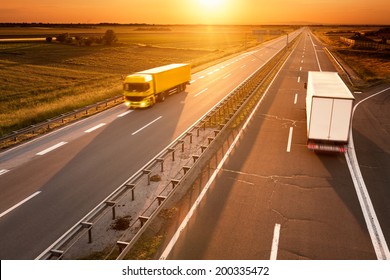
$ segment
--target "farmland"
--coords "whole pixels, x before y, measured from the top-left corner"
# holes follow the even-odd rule
[[[61,44],[57,42],[24,42],[0,43],[0,137],[10,132],[45,120],[81,107],[121,94],[121,82],[124,75],[138,71],[171,63],[191,63],[194,71],[227,56],[246,50],[259,44],[258,38],[252,35],[252,30],[262,29],[264,27],[248,26],[169,26],[161,28],[146,26],[103,26],[99,25],[89,28],[62,28],[0,27],[1,38],[45,37],[68,33],[72,36],[101,36],[108,29],[113,29],[119,41],[110,46],[95,44],[88,46],[82,46],[75,44]],[[278,29],[292,31],[292,27],[272,27]],[[269,40],[275,36],[266,35],[260,40]]]
[[[390,82],[390,50],[376,50],[353,48],[346,45],[340,41],[340,37],[348,38],[358,33],[363,34],[375,31],[387,27],[375,26],[322,26],[320,27],[312,27],[314,34],[324,42],[332,52],[334,52],[345,64],[350,70],[356,86],[361,87],[366,87],[379,82]],[[380,38],[371,37],[372,41],[378,41]]]

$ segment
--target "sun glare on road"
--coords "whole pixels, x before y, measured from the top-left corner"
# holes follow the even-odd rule
[[[199,0],[204,9],[209,9],[209,10],[213,9],[217,9],[223,5],[224,0]]]

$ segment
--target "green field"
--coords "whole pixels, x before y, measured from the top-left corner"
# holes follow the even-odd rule
[[[292,27],[224,26],[165,26],[161,29],[155,26],[98,26],[91,28],[38,28],[24,27],[0,28],[0,38],[19,37],[39,37],[56,36],[62,33],[68,33],[72,36],[102,36],[107,29],[113,29],[119,41],[111,46],[94,44],[90,46],[67,45],[56,42],[14,43],[0,43],[0,136],[21,128],[31,125],[87,105],[121,94],[121,82],[123,76],[138,71],[171,63],[191,63],[194,71],[220,59],[256,46],[261,42],[252,34],[252,30],[267,29],[281,29],[292,31]],[[260,39],[266,41],[276,36],[267,35]]]

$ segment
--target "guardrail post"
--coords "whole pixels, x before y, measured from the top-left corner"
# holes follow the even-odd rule
[[[202,145],[201,148],[202,154],[207,148],[207,146]]]
[[[190,131],[189,133],[188,131],[187,136],[190,136],[190,144],[192,144],[192,142],[193,138],[192,140],[193,135]]]
[[[209,146],[214,139],[214,137],[208,137],[208,142]]]
[[[191,168],[192,167],[187,166],[183,166],[184,176]]]
[[[192,155],[193,161],[194,163],[198,160],[200,156],[198,155]]]
[[[161,172],[164,172],[164,159],[162,158],[158,158],[156,159],[158,163],[159,161],[161,164]]]
[[[163,201],[168,197],[165,196],[157,196],[157,198],[159,206],[161,205]]]
[[[149,217],[142,216],[139,216],[138,220],[139,219],[141,223],[141,227],[143,227],[143,226],[149,219]]]
[[[179,140],[178,143],[182,145],[182,152],[184,152],[184,148],[185,144],[184,146],[185,141],[183,140]]]
[[[121,241],[117,241],[117,244],[119,249],[119,253],[120,253],[130,244],[127,242]]]
[[[92,226],[93,224],[89,222],[81,222],[82,227],[84,228],[88,228],[88,232],[89,242],[87,243],[92,243]]]
[[[130,189],[132,193],[132,201],[134,201],[135,197],[134,193],[135,185],[136,184],[129,184],[125,186],[127,187],[126,188]]]
[[[62,259],[64,252],[63,250],[53,249],[51,251],[50,249],[50,253],[55,256],[58,258],[56,259]]]
[[[171,152],[172,154],[172,161],[175,161],[175,152],[174,154],[175,150],[176,149],[170,148],[169,147],[168,152]]]
[[[115,220],[116,216],[116,202],[114,201],[107,201],[105,202],[107,206],[111,206],[112,208],[112,214],[113,218],[111,219]]]
[[[146,174],[147,176],[147,180],[149,186],[150,184],[150,178],[151,170],[143,170],[143,174]]]
[[[171,179],[171,181],[173,188],[173,190],[180,181],[175,179]]]

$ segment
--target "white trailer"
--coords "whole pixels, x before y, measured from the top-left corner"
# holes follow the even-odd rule
[[[351,122],[354,97],[348,88],[336,72],[319,72],[309,71],[308,76],[306,102],[307,126],[307,145],[310,150],[321,151],[332,151],[345,152],[348,141]]]

